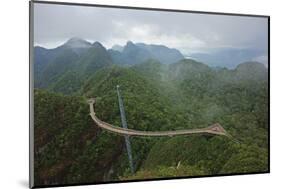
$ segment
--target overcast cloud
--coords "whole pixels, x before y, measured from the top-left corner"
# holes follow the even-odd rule
[[[96,7],[72,6],[60,5],[40,4],[36,3],[34,13],[34,35],[35,45],[39,45],[48,48],[52,48],[62,44],[71,37],[79,37],[92,42],[97,41],[101,42],[107,49],[116,44],[124,45],[129,40],[136,42],[142,42],[150,44],[161,44],[178,49],[183,53],[187,55],[196,52],[206,52],[223,48],[249,48],[258,49],[267,52],[268,35],[267,30],[267,18],[247,17],[219,15],[184,13],[136,10],[104,8]]]

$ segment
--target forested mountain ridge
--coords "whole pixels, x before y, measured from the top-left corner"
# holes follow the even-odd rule
[[[176,49],[169,48],[163,45],[155,45],[153,44],[149,45],[142,43],[138,43],[134,44],[133,42],[129,41],[128,41],[126,45],[123,47],[109,49],[109,53],[111,54],[112,58],[116,64],[123,65],[132,65],[141,63],[150,59],[154,59],[164,64],[169,64],[174,63],[182,59],[184,59],[184,57],[181,53],[181,52]]]
[[[38,46],[34,48],[34,62],[35,60],[34,68],[36,80],[35,86],[38,87],[44,88],[55,80],[57,74],[63,74],[66,70],[69,71],[74,65],[71,63],[77,62],[78,66],[81,61],[93,61],[90,56],[93,54],[105,56],[109,59],[111,59],[110,62],[121,65],[132,65],[136,64],[141,63],[149,59],[155,59],[165,64],[168,64],[176,62],[184,58],[182,54],[178,50],[159,45],[148,45],[140,43],[139,44],[135,44],[129,41],[123,48],[121,52],[113,49],[106,50],[99,42],[95,42],[92,44],[85,40],[75,37],[70,39],[60,46],[56,48],[52,49],[48,49]],[[103,57],[99,60],[98,56],[95,61],[103,62]],[[107,64],[108,64],[109,60],[106,60]]]
[[[268,172],[268,71],[262,64],[254,62],[242,63],[232,70],[226,69],[213,69],[203,63],[189,59],[183,59],[171,64],[166,64],[158,60],[150,58],[128,67],[115,64],[109,52],[99,43],[89,44],[80,41],[78,46],[86,46],[83,51],[74,51],[70,47],[65,51],[60,51],[55,59],[45,54],[45,49],[37,48],[38,53],[34,58],[37,65],[38,76],[48,77],[47,81],[43,86],[37,85],[34,93],[35,107],[35,172],[37,184],[80,183],[163,177],[207,175],[254,172]],[[133,129],[157,131],[205,127],[216,122],[220,123],[239,143],[223,137],[202,135],[189,137],[140,138],[136,137],[131,137],[133,159],[136,170],[135,174],[130,174],[126,151],[124,147],[124,137],[101,130],[95,126],[89,115],[89,109],[86,99],[92,97],[96,98],[95,108],[98,117],[102,120],[117,126],[121,126],[120,116],[116,91],[116,85],[120,85],[121,93],[124,103],[128,126]],[[53,71],[49,65],[56,65]]]
[[[96,71],[104,67],[112,65],[112,60],[106,49],[98,42],[94,42],[92,45],[88,42],[78,38],[72,38],[62,45],[54,49],[44,49],[41,47],[35,47],[34,72],[35,80],[34,84],[36,88],[48,88],[56,92],[60,92],[65,94],[69,94],[74,93],[80,88],[81,82],[85,80],[92,74]],[[42,61],[40,58],[41,55]]]

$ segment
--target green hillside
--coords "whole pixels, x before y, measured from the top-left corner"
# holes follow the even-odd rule
[[[113,63],[109,54],[99,43],[95,43],[86,51],[82,54],[77,55],[77,59],[66,66],[52,66],[52,61],[48,67],[53,67],[53,72],[48,72],[47,66],[43,72],[50,77],[43,87],[36,88],[34,93],[35,105],[35,181],[37,185],[48,184],[64,184],[152,178],[180,176],[189,176],[257,172],[268,172],[268,92],[267,69],[259,63],[248,63],[240,64],[235,70],[221,69],[214,69],[202,63],[188,59],[167,65],[153,59],[128,67],[117,66]],[[101,130],[90,118],[87,98],[96,97],[95,110],[98,118],[116,126],[121,126],[120,116],[116,91],[116,85],[119,85],[123,100],[127,119],[128,127],[134,129],[155,131],[174,130],[205,127],[215,123],[220,123],[235,140],[223,136],[201,135],[173,137],[130,137],[133,159],[136,170],[135,175],[130,172],[123,136]]]

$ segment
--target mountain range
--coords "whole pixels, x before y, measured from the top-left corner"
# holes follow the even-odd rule
[[[263,64],[256,62],[243,62],[233,69],[223,68],[215,68],[196,60],[183,58],[179,51],[163,46],[128,42],[124,47],[116,46],[111,49],[107,49],[99,42],[90,43],[78,38],[72,38],[62,45],[53,49],[48,49],[41,47],[34,47],[34,157],[35,185],[40,186],[45,185],[90,183],[125,180],[207,175],[268,172],[268,70]],[[117,126],[121,126],[121,122],[116,89],[118,84],[124,105],[128,128],[147,131],[160,131],[185,129],[205,127],[215,123],[220,123],[224,128],[239,144],[225,137],[209,135],[184,136],[156,138],[130,137],[134,167],[136,172],[132,174],[129,170],[129,165],[123,137],[103,130],[95,125],[89,114],[88,98],[96,98],[95,109],[97,115],[101,120]]]
[[[158,45],[139,43],[135,44],[129,40],[124,47],[116,45],[111,49],[106,49],[101,43],[97,42],[91,43],[85,40],[76,37],[70,39],[62,45],[53,49],[48,49],[37,46],[34,49],[34,70],[35,80],[34,87],[45,88],[47,87],[55,89],[57,88],[56,83],[63,83],[67,81],[74,85],[69,87],[70,90],[76,90],[81,81],[85,79],[96,71],[105,67],[113,65],[130,66],[143,63],[150,60],[154,60],[164,65],[173,65],[185,59],[181,52],[176,49],[169,48],[162,45]],[[205,60],[209,58],[205,55],[197,55],[194,55],[195,60],[200,59]],[[72,82],[68,81],[71,77]],[[235,66],[232,63],[230,67]],[[237,57],[234,54],[233,57]],[[210,60],[214,60],[211,57]]]
[[[110,49],[109,52],[111,56],[115,63],[122,65],[129,65],[141,63],[149,59],[154,59],[160,61],[161,63],[168,64],[174,63],[182,59],[184,59],[184,56],[176,49],[172,49],[167,47],[163,45],[149,45],[142,43],[137,43],[135,44],[130,41],[128,41],[126,45],[123,47],[119,46],[114,46],[114,48]],[[114,49],[118,49],[119,50],[114,50]]]
[[[212,67],[225,67],[231,69],[233,69],[241,63],[245,62],[254,61],[261,61],[266,67],[268,64],[268,62],[266,54],[268,53],[263,50],[257,49],[252,49],[246,48],[242,49],[232,48],[225,48],[221,49],[217,49],[212,51],[208,53],[193,53],[189,55],[189,56],[198,61],[203,62]]]

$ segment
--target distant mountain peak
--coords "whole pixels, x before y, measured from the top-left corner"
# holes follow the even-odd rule
[[[267,69],[264,64],[257,62],[246,62],[239,64],[235,69],[236,74],[236,78],[241,80],[242,79],[253,80],[257,80],[261,79],[263,80],[267,78],[267,73],[268,73]]]
[[[127,41],[126,45],[122,46],[116,45],[109,51],[111,55],[114,62],[118,64],[126,64],[128,65],[141,63],[150,59],[154,59],[164,64],[169,64],[177,62],[182,59],[184,59],[184,57],[179,50],[167,47],[163,45],[159,45],[140,43],[134,43],[131,41]]]
[[[137,53],[137,51],[142,50],[131,41],[127,41],[126,45],[124,47],[122,52],[126,54]]]
[[[135,44],[131,41],[127,41],[126,46],[135,46]]]
[[[235,70],[240,71],[245,71],[249,72],[258,71],[256,70],[261,71],[266,71],[267,67],[266,69],[265,65],[259,62],[253,61],[247,61],[249,62],[244,62],[238,65],[235,69]]]
[[[72,48],[89,48],[91,47],[91,43],[83,39],[76,37],[72,37],[74,38],[70,38],[66,43],[65,42],[63,46],[69,47]]]
[[[103,48],[104,50],[104,46],[99,42],[97,41],[93,43],[92,46],[92,47],[99,48]]]
[[[255,61],[246,61],[248,62],[244,62],[238,65],[237,64],[237,68],[245,67],[248,66],[248,67],[251,66],[256,66],[262,68],[266,68],[265,65],[259,62]]]
[[[124,47],[120,45],[114,44],[116,45],[113,45],[111,49],[117,51],[122,52]]]

